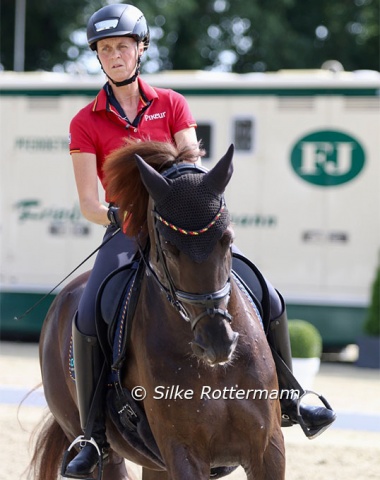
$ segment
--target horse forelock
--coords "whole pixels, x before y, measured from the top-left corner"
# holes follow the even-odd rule
[[[166,164],[171,165],[175,161],[177,154],[175,146],[169,143],[155,142],[129,142],[124,146],[110,154],[106,160],[103,169],[107,195],[110,200],[119,206],[122,212],[126,212],[128,223],[128,234],[132,236],[136,236],[144,226],[146,222],[147,209],[149,197],[141,179],[140,173],[137,167],[135,159],[136,154],[140,155],[147,163],[157,170],[160,170]]]
[[[114,151],[107,157],[103,168],[104,178],[108,198],[120,207],[121,212],[126,212],[126,219],[128,224],[127,233],[131,236],[137,236],[142,230],[146,233],[146,221],[149,196],[141,178],[135,159],[136,154],[143,158],[145,162],[160,172],[176,163],[185,162],[195,162],[198,157],[205,153],[198,146],[186,147],[179,149],[173,144],[169,142],[143,141],[141,142],[128,140],[124,146]]]

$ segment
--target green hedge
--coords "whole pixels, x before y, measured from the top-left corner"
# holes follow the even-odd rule
[[[363,328],[364,333],[370,336],[380,336],[380,266],[379,266],[372,286],[372,290],[371,301]]]
[[[293,358],[313,358],[315,357],[320,358],[322,351],[322,338],[319,332],[314,325],[304,320],[296,319],[288,321],[289,328],[289,332]]]

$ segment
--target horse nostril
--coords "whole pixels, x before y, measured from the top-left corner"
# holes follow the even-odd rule
[[[193,342],[191,343],[191,347],[192,349],[194,354],[200,357],[202,357],[205,352],[205,347],[204,347],[197,342]]]
[[[215,352],[213,348],[212,347],[208,347],[197,342],[192,342],[191,346],[194,354],[199,358],[206,360],[209,364],[213,365],[217,363],[217,357]]]

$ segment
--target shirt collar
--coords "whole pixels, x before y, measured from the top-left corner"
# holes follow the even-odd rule
[[[159,97],[159,96],[156,90],[145,82],[139,77],[137,78],[140,94],[140,100],[144,106],[151,102],[153,100]],[[106,92],[109,82],[107,82],[98,94],[95,99],[93,107],[93,111],[107,110],[108,100],[107,92]]]

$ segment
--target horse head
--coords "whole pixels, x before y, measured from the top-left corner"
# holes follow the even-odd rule
[[[231,360],[238,341],[238,334],[231,329],[232,318],[227,309],[231,290],[230,278],[232,257],[230,248],[233,238],[229,215],[224,199],[224,192],[233,172],[232,160],[233,156],[233,146],[231,146],[223,158],[209,171],[193,164],[177,164],[162,175],[144,161],[140,156],[136,155],[136,159],[141,178],[149,194],[151,200],[148,208],[152,213],[148,218],[148,227],[151,244],[150,266],[156,279],[172,304],[178,311],[182,318],[189,322],[193,332],[192,349],[195,355],[210,365],[222,364]]]

